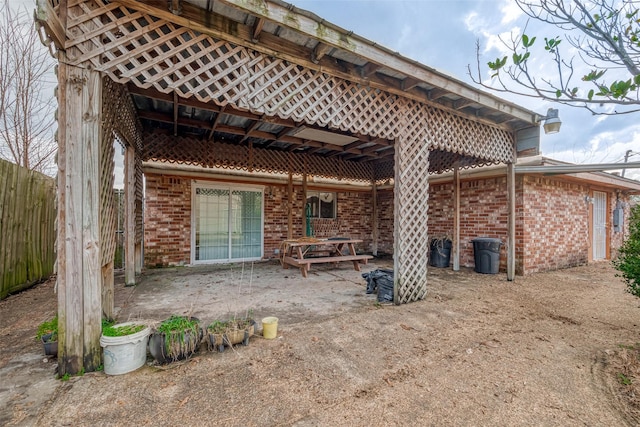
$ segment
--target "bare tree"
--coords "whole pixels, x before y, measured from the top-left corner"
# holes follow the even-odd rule
[[[510,40],[500,39],[511,55],[487,62],[492,74],[491,81],[485,81],[481,71],[480,44],[476,45],[477,57],[477,69],[474,73],[469,65],[468,70],[473,81],[489,89],[545,99],[567,105],[585,108],[595,114],[613,115],[640,111],[640,2],[636,0],[540,0],[536,1],[514,0],[530,20],[540,21],[563,31],[565,36],[549,36],[544,38],[544,44],[536,43],[537,37],[525,33],[527,29],[520,35],[512,35]],[[543,76],[532,63],[547,53],[554,65],[554,71],[548,76]],[[569,50],[563,51],[562,41],[567,41]],[[568,59],[565,51],[572,51],[576,54]]]
[[[40,41],[32,19],[24,8],[17,10],[11,8],[8,0],[0,0],[0,157],[30,169],[51,174],[55,171],[54,157],[57,147],[52,132],[55,121],[53,113],[55,108],[51,70],[53,66],[53,59]]]

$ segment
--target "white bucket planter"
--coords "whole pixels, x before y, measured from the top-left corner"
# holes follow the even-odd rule
[[[102,335],[100,339],[100,344],[103,348],[104,372],[109,375],[115,375],[124,374],[136,370],[145,364],[147,356],[147,347],[149,336],[151,331],[150,326],[134,334],[116,337],[109,337]],[[126,325],[135,324],[135,322],[122,323],[114,326],[116,327]]]

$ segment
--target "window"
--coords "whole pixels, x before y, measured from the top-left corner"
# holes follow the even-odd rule
[[[245,260],[250,259],[260,259],[262,255],[263,239],[262,231],[263,219],[263,198],[262,189],[254,188],[232,187],[201,184],[196,183],[194,187],[193,200],[193,225],[192,229],[193,255],[193,262]]]
[[[336,218],[337,194],[332,192],[327,192],[307,191],[307,205],[310,210],[310,218]]]

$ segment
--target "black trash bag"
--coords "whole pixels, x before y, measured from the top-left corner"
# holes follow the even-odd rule
[[[367,273],[363,273],[362,276],[367,282],[367,287],[366,294],[372,294],[377,290],[377,298],[378,302],[393,302],[394,275],[393,270],[382,269],[378,269]]]
[[[362,273],[362,276],[365,280],[367,285],[366,288],[366,294],[371,294],[375,292],[377,288],[376,284],[375,279],[372,274],[373,272],[369,273]]]

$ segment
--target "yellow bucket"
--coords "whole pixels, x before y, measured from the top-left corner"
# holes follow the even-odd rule
[[[278,318],[276,317],[266,317],[262,319],[263,333],[263,337],[266,339],[272,339],[276,338],[277,334],[277,330]]]

